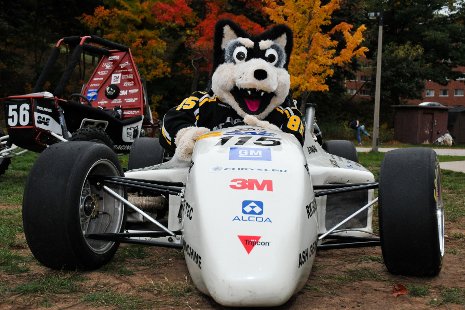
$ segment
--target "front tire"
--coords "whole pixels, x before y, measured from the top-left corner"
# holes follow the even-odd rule
[[[323,142],[322,146],[324,150],[329,153],[338,156],[342,157],[355,162],[358,162],[358,155],[355,146],[351,141],[345,140],[329,140],[324,142]]]
[[[435,276],[440,272],[444,253],[444,212],[442,200],[441,187],[440,169],[436,154],[433,150],[425,148],[411,148],[395,150],[387,153],[381,166],[379,188],[379,214],[381,245],[384,261],[389,272],[395,274],[415,276]]]
[[[158,138],[141,137],[135,140],[132,145],[131,148],[128,161],[128,170],[136,169],[156,165],[162,163],[164,154],[164,149],[160,144]]]
[[[98,268],[110,261],[120,244],[114,242],[89,239],[85,235],[95,233],[116,233],[122,231],[124,224],[124,205],[97,186],[92,178],[96,176],[122,176],[123,172],[115,153],[105,145],[89,142],[69,142],[52,145],[40,155],[31,170],[25,187],[22,211],[24,231],[27,242],[33,254],[43,265],[55,269],[75,269],[90,270]],[[111,187],[118,194],[124,196],[124,190],[120,187]]]

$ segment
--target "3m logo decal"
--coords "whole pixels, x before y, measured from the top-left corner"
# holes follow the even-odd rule
[[[254,160],[271,161],[271,150],[268,148],[247,148],[235,147],[231,147],[230,150],[229,156],[229,160]]]
[[[243,190],[244,189],[248,190],[269,191],[273,191],[273,185],[272,180],[264,180],[260,181],[256,179],[244,179],[236,178],[238,179],[233,179],[230,184],[229,187],[233,189]]]
[[[238,237],[240,240],[244,248],[249,255],[252,250],[253,250],[255,246],[266,246],[266,247],[270,246],[270,242],[266,242],[260,241],[261,237],[262,236],[250,236],[238,235]]]

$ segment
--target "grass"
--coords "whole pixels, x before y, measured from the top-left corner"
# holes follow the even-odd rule
[[[76,297],[88,307],[108,307],[118,309],[142,309],[151,303],[137,296],[149,294],[162,299],[168,299],[167,304],[176,306],[186,298],[196,294],[196,290],[190,280],[178,281],[161,280],[137,287],[133,295],[117,291],[105,286],[101,287],[87,286],[88,280],[83,273],[47,272],[43,275],[32,271],[36,262],[27,249],[27,245],[22,236],[21,210],[17,206],[21,204],[24,185],[29,171],[38,155],[31,152],[20,157],[14,158],[6,174],[0,177],[0,197],[2,205],[13,205],[0,210],[0,275],[7,277],[16,277],[15,284],[4,280],[0,284],[0,301],[18,294],[26,299],[39,296],[40,301],[37,305],[41,307],[53,307],[57,301],[56,295],[70,294]],[[154,258],[147,247],[132,245],[122,245],[111,262],[98,271],[123,277],[132,275],[136,270],[135,266],[145,264],[155,268],[168,265],[174,259],[182,258],[182,251],[170,252]],[[443,196],[447,221],[455,222],[462,221],[465,217],[465,189],[464,174],[443,170],[442,175]],[[450,304],[465,305],[465,289],[453,287],[437,287],[415,283],[406,285],[411,297],[424,298],[437,293],[437,298],[430,301],[430,305],[437,306]],[[325,279],[329,287],[363,281],[389,281],[388,277],[375,269],[355,267]],[[386,153],[359,153],[360,163],[375,174],[378,179],[380,164]],[[372,263],[383,264],[382,256],[366,255],[356,259],[354,263],[359,264]],[[447,255],[464,253],[464,248],[458,245],[454,247],[446,247]],[[438,156],[441,162],[448,161],[465,160],[464,156]],[[449,236],[457,244],[461,244],[465,237],[464,233],[454,233]],[[326,289],[306,285],[306,290],[329,293]],[[127,156],[121,156],[122,166],[127,167]]]
[[[144,300],[138,297],[127,294],[122,293],[109,290],[104,290],[90,293],[85,295],[82,299],[83,302],[90,305],[94,307],[116,307],[116,309],[142,309],[150,307]]]

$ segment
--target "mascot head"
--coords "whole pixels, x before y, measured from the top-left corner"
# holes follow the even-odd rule
[[[284,25],[278,25],[256,36],[250,36],[236,24],[228,20],[221,20],[216,25],[214,43],[214,59],[212,81],[212,89],[215,95],[222,101],[230,105],[240,116],[253,115],[260,119],[264,118],[275,108],[284,102],[289,92],[290,84],[290,77],[287,69],[292,49],[292,31]]]

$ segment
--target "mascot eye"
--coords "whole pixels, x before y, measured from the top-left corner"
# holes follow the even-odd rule
[[[275,65],[277,63],[278,59],[278,54],[276,50],[271,48],[269,49],[267,49],[265,53],[265,60],[273,65]]]
[[[233,53],[233,57],[236,63],[237,62],[241,62],[245,61],[245,60],[247,56],[247,50],[244,46],[240,46],[236,48]]]

